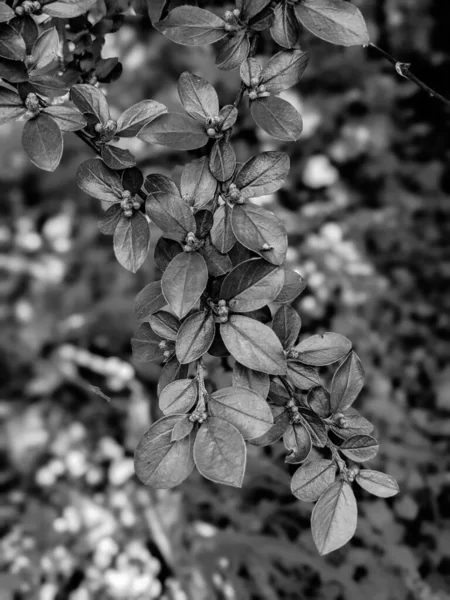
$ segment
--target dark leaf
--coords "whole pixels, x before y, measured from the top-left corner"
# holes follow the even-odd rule
[[[270,4],[271,0],[243,0],[242,5],[242,17],[247,20],[248,20],[254,17],[264,9]]]
[[[296,310],[289,306],[281,306],[273,319],[272,328],[282,343],[284,349],[290,349],[295,343],[301,330],[301,319]]]
[[[126,269],[134,273],[141,267],[147,256],[150,242],[150,233],[149,224],[145,216],[140,211],[136,211],[131,218],[122,216],[117,225],[114,233],[113,244],[115,256],[120,264]]]
[[[244,439],[237,429],[231,423],[215,417],[209,417],[200,428],[197,434],[194,445],[194,459],[199,472],[206,478],[214,482],[237,487],[242,486],[246,465],[246,447]]]
[[[285,50],[277,53],[271,58],[262,72],[260,78],[260,83],[265,85],[267,91],[276,94],[293,86],[300,80],[308,64],[309,59],[308,54],[300,50],[295,49],[293,50]]]
[[[287,2],[282,2],[274,8],[275,19],[270,31],[272,37],[276,43],[285,48],[291,49],[295,46],[298,40],[300,32],[300,28],[295,13],[294,6]]]
[[[178,81],[178,93],[182,104],[187,113],[197,120],[203,123],[209,118],[219,115],[219,100],[215,89],[208,81],[189,72],[184,72],[180,77]]]
[[[288,155],[283,152],[268,151],[250,159],[243,165],[236,178],[235,183],[241,192],[243,198],[257,197],[270,194],[281,188],[289,172],[290,162]]]
[[[178,359],[181,364],[188,364],[200,358],[207,353],[213,341],[215,334],[215,326],[214,317],[209,313],[205,311],[200,311],[189,316],[182,324],[178,333],[176,344],[176,354]]]
[[[167,3],[167,0],[147,0],[148,13],[151,21],[154,24],[160,20],[162,16],[165,7]]]
[[[266,399],[269,391],[270,381],[268,374],[248,368],[236,361],[234,365],[232,378],[233,386],[248,388],[259,394],[262,398]]]
[[[15,17],[15,12],[8,6],[4,3],[0,3],[0,23],[8,22],[9,21]]]
[[[26,53],[26,45],[24,40],[20,34],[12,27],[6,24],[0,24],[0,57],[8,60],[19,61],[24,60]]]
[[[50,98],[57,98],[66,94],[69,90],[69,88],[65,82],[56,75],[41,74],[38,72],[31,72],[29,79],[29,83],[31,84],[34,91]]]
[[[181,6],[171,11],[167,17],[162,21],[158,22],[157,28],[171,40],[179,44],[197,46],[197,45],[210,44],[218,41],[227,35],[225,28],[225,21],[211,12],[196,7],[186,6]]]
[[[218,67],[223,70],[231,70],[239,67],[243,61],[247,58],[250,48],[250,42],[246,30],[243,29],[238,31],[232,36],[228,36],[217,43],[216,48],[217,48],[216,61],[215,61]]]
[[[315,544],[320,554],[325,555],[341,547],[349,541],[353,536],[355,532],[357,523],[357,504],[352,490],[349,484],[343,480],[339,480],[332,484],[320,497],[312,512],[311,521],[312,533]]]
[[[92,85],[86,84],[73,85],[71,89],[71,100],[83,114],[93,114],[99,121],[103,123],[109,120],[110,114],[107,100],[103,93],[99,89]]]
[[[80,165],[77,172],[77,181],[78,185],[83,191],[92,196],[103,201],[115,203],[120,201],[122,197],[122,189],[120,177],[116,172],[110,169],[99,159],[89,159]]]
[[[325,388],[320,385],[309,390],[308,397],[308,403],[310,407],[319,417],[324,418],[328,418],[331,413],[330,394]]]
[[[79,111],[73,104],[69,103],[69,104],[49,106],[42,111],[52,117],[59,127],[62,132],[74,132],[82,129],[87,125],[87,121]]]
[[[303,292],[306,287],[306,283],[303,279],[297,272],[291,270],[285,269],[285,276],[284,285],[278,296],[275,298],[274,302],[282,304],[290,303],[299,295]]]
[[[296,424],[290,424],[285,432],[283,436],[283,441],[286,448],[288,450],[288,454],[285,459],[285,462],[289,464],[298,464],[305,461],[309,456],[312,447],[311,438],[307,430],[302,425]]]
[[[399,487],[394,478],[381,472],[362,469],[356,476],[356,481],[363,489],[376,496],[383,498],[388,498],[396,495],[399,491]]]
[[[276,96],[269,96],[264,98],[260,98],[252,102],[251,107],[251,113],[254,120],[265,132],[276,139],[292,142],[298,140],[303,130],[303,124],[301,116],[293,106],[285,100]]]
[[[133,194],[137,194],[140,190],[144,182],[144,177],[142,172],[139,168],[135,167],[131,167],[123,171],[121,177],[121,183],[124,190],[128,190]]]
[[[206,205],[213,199],[217,186],[217,182],[209,168],[209,158],[206,156],[193,161],[186,166],[181,177],[181,192],[183,199],[188,205],[193,206],[198,209]]]
[[[213,213],[208,210],[201,210],[195,213],[196,231],[196,237],[202,239],[208,236],[213,224]]]
[[[221,254],[212,244],[208,237],[205,241],[205,246],[199,251],[205,260],[209,274],[214,277],[219,277],[227,274],[232,268],[231,260],[227,254]]]
[[[238,116],[238,109],[233,105],[225,105],[219,112],[219,116],[221,120],[220,123],[220,127],[222,131],[226,131],[226,130],[231,128],[236,123]]]
[[[24,40],[26,45],[27,55],[31,53],[33,46],[39,36],[39,28],[36,22],[31,15],[24,15],[20,17],[16,17],[10,21],[9,25],[13,27],[16,31]],[[4,7],[4,4],[0,5]]]
[[[59,166],[63,151],[63,139],[61,131],[55,121],[50,117],[44,114],[41,114],[36,117],[26,122],[23,130],[22,139],[23,146],[32,163],[39,168],[43,170],[53,172]]]
[[[236,164],[236,158],[234,150],[231,144],[224,138],[215,141],[210,153],[209,167],[212,174],[218,181],[223,182],[231,178],[235,170]]]
[[[131,340],[131,344],[133,352],[133,359],[144,362],[162,361],[164,357],[164,349],[160,348],[161,338],[156,334],[155,334],[148,323],[142,323]]]
[[[286,371],[286,361],[280,341],[270,328],[248,317],[241,315],[231,315],[228,322],[221,324],[221,334],[224,344],[235,359],[246,367],[270,374],[284,375]]]
[[[196,402],[198,394],[198,390],[197,381],[194,379],[180,379],[169,384],[164,388],[159,397],[159,405],[161,410],[165,415],[174,414],[181,414],[189,412]]]
[[[264,10],[254,17],[249,21],[249,27],[254,31],[263,31],[271,27],[274,21],[275,17],[274,11],[271,6],[267,6]]]
[[[293,349],[296,354],[296,360],[308,365],[317,366],[325,366],[336,362],[342,359],[351,351],[352,345],[350,341],[345,337],[336,333],[329,332],[312,336],[302,341]]]
[[[257,255],[248,249],[238,242],[235,242],[232,249],[229,252],[229,256],[233,265],[236,266],[242,262],[246,261],[252,258],[257,258]]]
[[[216,328],[215,337],[211,346],[208,352],[211,356],[220,357],[226,357],[230,355],[230,354],[223,342],[220,332],[220,326],[216,323]]]
[[[178,485],[187,478],[194,468],[193,453],[194,435],[189,435],[178,441],[172,442],[172,436],[175,425],[185,417],[178,415],[172,415],[161,419],[149,428],[140,441],[136,449],[134,462],[136,474],[141,481],[146,485],[157,488],[171,488]]]
[[[170,383],[178,379],[182,379],[187,378],[189,371],[189,365],[180,365],[175,355],[163,366],[161,371],[158,383],[157,390],[158,395],[160,395],[163,389]]]
[[[135,316],[140,321],[147,321],[151,315],[162,309],[167,303],[162,292],[160,280],[149,284],[143,288],[136,297],[134,306]]]
[[[123,70],[123,66],[119,61],[117,57],[111,57],[106,59],[101,59],[97,62],[95,70],[95,74],[97,78],[100,83],[106,83],[106,84],[115,82],[122,74]]]
[[[59,49],[60,42],[57,30],[54,27],[47,30],[39,36],[34,45],[29,60],[27,57],[27,65],[29,69],[36,69],[36,70],[45,68],[57,58]]]
[[[28,80],[28,73],[24,63],[18,61],[14,61],[0,58],[0,78],[4,79],[10,83],[17,83],[24,82]]]
[[[145,142],[163,145],[178,150],[189,150],[199,148],[205,145],[209,139],[203,125],[188,115],[179,113],[166,113],[161,115],[143,127],[137,135],[138,138]]]
[[[291,490],[294,496],[300,500],[307,502],[314,502],[334,483],[336,474],[336,464],[330,460],[317,459],[301,466],[294,474],[291,483]]]
[[[176,442],[181,440],[185,438],[192,432],[194,425],[193,421],[190,421],[188,416],[183,417],[185,418],[179,420],[174,426],[172,432],[171,438],[171,442]]]
[[[287,374],[290,381],[298,388],[305,391],[317,386],[321,385],[321,380],[316,369],[310,366],[298,362],[294,360],[288,359],[287,363],[288,369]]]
[[[351,352],[344,361],[338,368],[335,373],[332,382],[330,392],[331,396],[330,400],[331,404],[332,412],[342,412],[346,410],[351,406],[358,396],[364,385],[365,376],[363,367],[360,360],[355,352]]]
[[[182,252],[182,248],[178,242],[162,237],[160,237],[156,245],[154,255],[155,262],[158,268],[163,272],[164,272],[168,265],[169,265],[173,258]]]
[[[98,221],[97,224],[99,229],[102,234],[109,235],[113,235],[117,225],[122,216],[123,212],[119,204],[115,204],[110,207]]]
[[[188,253],[182,253],[175,257],[166,269],[162,278],[162,290],[167,302],[173,311],[180,319],[184,318],[195,305],[204,291],[208,280],[208,272],[206,264],[201,255],[196,252]]]
[[[14,91],[0,85],[0,125],[17,119],[25,114],[27,110],[20,96]]]
[[[308,408],[300,407],[299,412],[302,418],[305,429],[307,429],[310,435],[313,445],[322,448],[326,446],[328,439],[326,427],[322,420],[315,412]]]
[[[290,394],[285,387],[278,378],[272,378],[270,382],[269,395],[269,399],[275,404],[279,406],[284,406],[291,398]]]
[[[225,254],[229,252],[235,243],[236,239],[233,232],[231,222],[231,211],[227,204],[218,207],[214,214],[214,223],[210,233],[212,243],[220,253]]]
[[[162,104],[152,100],[143,100],[124,111],[117,121],[117,130],[116,135],[123,137],[135,137],[141,130],[144,126],[163,114],[167,113],[167,108]]]
[[[148,320],[153,331],[163,339],[175,341],[177,337],[180,326],[180,321],[172,314],[166,311],[159,311],[149,316]]]
[[[340,451],[353,461],[358,462],[364,462],[373,459],[377,454],[379,449],[379,445],[376,439],[368,435],[355,435],[345,440],[339,448]]]
[[[103,145],[101,149],[101,157],[102,159],[108,167],[114,170],[118,170],[127,169],[132,167],[136,164],[136,160],[129,150],[110,145]]]
[[[258,446],[267,446],[272,444],[279,440],[285,433],[290,423],[290,416],[285,407],[273,405],[269,405],[271,409],[274,423],[268,431],[267,433],[260,437],[249,440],[250,444]]]

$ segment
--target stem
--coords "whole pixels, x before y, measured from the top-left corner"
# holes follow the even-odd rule
[[[207,370],[205,365],[203,359],[199,359],[197,363],[197,376],[199,395],[199,399],[196,408],[196,412],[201,412],[206,411],[206,400],[207,392],[204,379],[205,373]]]
[[[370,42],[369,46],[374,49],[377,53],[391,63],[395,68],[397,73],[401,76],[416,84],[419,88],[427,93],[431,97],[438,99],[446,106],[450,106],[450,101],[423,82],[410,71],[411,64],[409,63],[400,62],[387,52],[376,45]]]

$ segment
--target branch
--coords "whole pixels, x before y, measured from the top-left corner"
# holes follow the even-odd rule
[[[392,64],[399,75],[414,83],[431,97],[435,98],[442,102],[445,106],[450,106],[450,101],[427,85],[413,74],[410,70],[411,64],[398,61],[387,52],[370,42],[369,47],[373,48],[380,55]]]

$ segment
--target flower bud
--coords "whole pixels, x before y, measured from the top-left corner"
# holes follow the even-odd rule
[[[234,16],[232,11],[228,10],[224,13],[224,20],[228,22],[233,20],[233,18]]]
[[[124,216],[128,218],[131,218],[133,215],[133,210],[131,209],[128,209],[124,210]]]
[[[221,307],[226,307],[227,303],[226,300],[222,299],[221,298],[218,302],[218,306]]]
[[[169,358],[171,356],[171,352],[169,350],[165,350],[167,351],[164,351],[163,355],[165,358]]]
[[[259,83],[259,77],[251,77],[250,82],[250,83],[252,87],[257,87]]]
[[[141,203],[140,202],[135,200],[133,203],[133,207],[135,210],[139,210],[141,206]]]
[[[227,32],[231,32],[236,30],[236,27],[230,23],[227,22],[225,25],[225,29]]]
[[[15,14],[19,17],[24,15],[24,10],[22,6],[19,6],[15,8]]]
[[[162,340],[158,345],[159,348],[164,350],[165,349],[167,348],[167,342],[164,340]]]
[[[101,132],[102,134],[104,130],[104,126],[101,123],[97,123],[95,126],[95,131],[100,134]]]
[[[109,119],[104,125],[104,131],[110,134],[114,134],[117,129],[117,122],[111,119]]]
[[[207,131],[207,135],[210,137],[215,137],[217,132],[216,131],[214,128],[208,128]]]
[[[267,90],[266,91],[266,86],[263,84],[262,84],[258,86],[258,92],[266,92]]]
[[[241,13],[242,12],[238,9],[234,9],[233,12],[233,14],[235,18],[239,18]]]
[[[255,100],[258,98],[258,93],[254,90],[252,90],[249,92],[249,96],[250,100],[254,101]]]
[[[273,250],[273,246],[265,242],[261,248],[262,251],[268,251]]]
[[[33,8],[35,12],[41,10],[41,3],[38,1],[34,1],[33,4]]]

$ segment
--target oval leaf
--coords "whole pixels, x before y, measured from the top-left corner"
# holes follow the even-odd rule
[[[296,272],[291,270],[285,269],[285,278],[283,287],[279,294],[275,299],[274,302],[282,304],[290,303],[299,295],[303,292],[306,287],[306,283],[300,275]]]
[[[200,8],[189,6],[182,6],[172,10],[166,18],[162,21],[158,22],[157,27],[166,37],[175,42],[181,44],[194,46],[213,43],[218,41],[227,35],[225,28],[225,21],[209,11]]]
[[[160,347],[161,339],[157,334],[155,334],[148,323],[142,323],[131,340],[131,344],[133,352],[133,358],[139,361],[146,362],[158,361],[164,359],[164,350]]]
[[[147,143],[157,144],[180,150],[189,150],[199,148],[205,145],[209,139],[202,124],[186,114],[174,113],[166,113],[161,115],[143,127],[137,135],[138,138]]]
[[[294,474],[291,483],[291,490],[294,496],[303,501],[308,502],[315,502],[327,488],[334,483],[336,472],[336,464],[330,460],[318,459],[301,466]]]
[[[286,408],[282,406],[270,405],[274,423],[268,432],[259,438],[254,438],[248,441],[252,445],[261,446],[261,447],[273,444],[283,436],[290,424],[290,417],[289,412]]]
[[[10,25],[2,24],[0,26],[0,57],[8,60],[21,61],[25,58],[26,50],[26,45],[24,40],[20,34]]]
[[[151,315],[162,309],[167,303],[161,288],[161,281],[149,283],[136,297],[134,307],[134,309],[136,318],[140,321],[145,321],[149,319]]]
[[[159,311],[149,316],[149,322],[152,330],[164,340],[168,340],[175,341],[177,337],[180,326],[180,321],[172,314],[166,311]]]
[[[14,91],[0,85],[0,125],[17,119],[25,114],[27,110],[20,96]]]
[[[208,272],[206,264],[201,255],[195,252],[190,253],[181,253],[174,258],[165,271],[161,280],[162,286],[162,290],[167,302],[173,311],[180,319],[184,318],[197,302],[204,291],[208,281]]]
[[[258,99],[251,103],[251,113],[254,120],[265,132],[276,139],[292,142],[298,140],[303,130],[303,124],[301,116],[293,106],[285,100],[276,96],[271,96]]]
[[[82,163],[79,167],[77,173],[77,184],[83,191],[92,196],[103,201],[116,203],[120,201],[122,196],[122,189],[120,177],[116,172],[110,169],[100,159],[91,159]]]
[[[295,49],[296,50],[284,51],[279,52],[271,58],[262,72],[260,78],[260,84],[264,84],[267,91],[275,94],[288,89],[296,84],[301,78],[308,64],[309,58],[306,52]]]
[[[123,137],[135,137],[147,123],[149,123],[159,116],[166,113],[167,109],[164,105],[153,100],[143,100],[124,111],[117,121],[117,130],[116,135]]]
[[[228,205],[222,205],[214,212],[214,222],[210,234],[212,243],[220,253],[225,254],[229,252],[235,244],[236,240],[232,227],[231,220],[231,212]]]
[[[209,168],[209,161],[207,156],[192,161],[186,166],[181,177],[181,192],[183,199],[187,204],[196,208],[201,208],[207,204],[213,199],[217,186],[217,182]]]
[[[301,319],[296,310],[289,306],[281,306],[273,319],[272,328],[282,343],[284,349],[289,349],[294,345],[299,335],[301,327]]]
[[[205,311],[200,311],[188,317],[182,324],[177,336],[176,345],[176,354],[178,359],[181,364],[187,364],[199,359],[208,351],[214,339],[215,333],[215,326],[214,317],[209,313]]]
[[[97,224],[100,232],[106,235],[113,235],[116,227],[118,223],[122,217],[123,213],[122,209],[119,204],[115,204],[110,207],[98,221]]]
[[[43,112],[51,117],[58,125],[61,130],[65,132],[68,131],[74,132],[84,128],[87,124],[86,120],[76,107],[70,103],[63,105],[56,105],[50,106],[44,109]]]
[[[351,350],[352,346],[351,342],[345,337],[336,333],[329,332],[312,336],[301,342],[293,348],[295,355],[295,359],[305,364],[315,366],[325,366],[338,361],[345,357]]]
[[[178,81],[178,91],[181,102],[187,113],[197,120],[203,122],[210,118],[218,115],[219,111],[219,100],[216,92],[214,88],[208,81],[189,72],[184,72],[180,77]]]
[[[373,459],[377,454],[379,449],[379,445],[376,439],[368,435],[356,435],[345,440],[339,448],[340,451],[353,461],[358,462],[364,462]]]
[[[172,414],[180,414],[187,413],[194,405],[197,399],[198,393],[197,381],[194,379],[180,379],[167,385],[162,391],[159,397],[159,405],[162,412],[167,415]]]
[[[63,153],[63,139],[61,131],[55,121],[50,117],[44,114],[40,114],[39,116],[26,122],[23,130],[22,139],[23,146],[32,163],[40,169],[51,172],[55,171],[59,164]]]
[[[296,387],[302,390],[309,390],[314,387],[321,385],[321,380],[316,369],[310,366],[302,364],[296,361],[288,359],[287,364],[288,370],[287,372],[288,378],[294,385]]]
[[[274,8],[274,22],[269,30],[274,41],[281,46],[289,49],[294,47],[298,40],[300,32],[299,24],[294,10],[294,6],[286,2],[282,2]]]
[[[150,233],[149,224],[145,216],[140,211],[136,211],[131,218],[123,216],[119,221],[115,229],[113,241],[114,253],[119,263],[126,269],[134,273],[141,267],[147,256],[149,248],[150,238]]]
[[[235,183],[244,198],[257,197],[270,194],[281,188],[289,172],[290,162],[288,155],[282,152],[268,151],[250,159],[242,166],[236,178]]]
[[[364,370],[360,360],[355,352],[351,352],[340,366],[339,366],[334,375],[331,386],[331,406],[333,412],[342,412],[346,410],[351,406],[358,396],[364,385],[365,377]]]
[[[289,464],[297,464],[305,461],[308,457],[312,448],[311,438],[307,430],[302,425],[296,424],[290,424],[284,434],[283,439],[284,444],[289,454],[285,457],[285,462]]]
[[[363,489],[376,496],[383,498],[388,498],[394,496],[399,492],[399,488],[398,484],[393,477],[378,471],[368,470],[362,469],[356,476],[356,481]]]
[[[110,114],[107,100],[104,94],[99,89],[92,85],[88,84],[80,84],[72,86],[70,96],[73,102],[81,112],[83,114],[94,114],[98,121],[104,123],[110,118]]]
[[[243,387],[248,388],[259,394],[262,398],[266,399],[268,395],[270,384],[270,380],[268,374],[248,368],[236,361],[233,368],[232,380],[233,386]]]
[[[218,181],[223,182],[231,178],[235,170],[236,164],[236,158],[234,150],[231,144],[224,137],[215,142],[211,150],[210,155],[209,166],[212,174]]]

